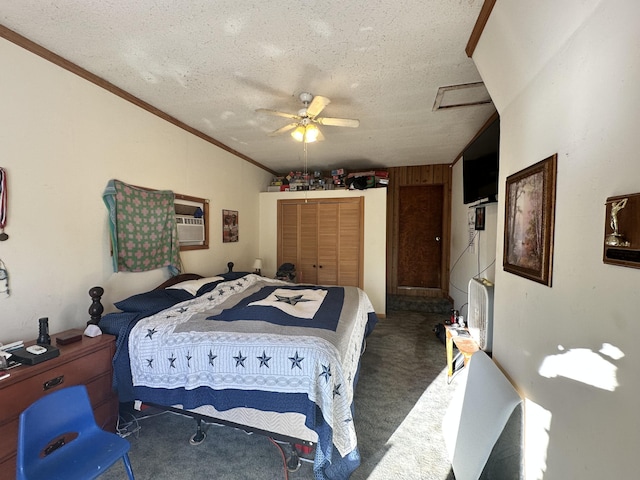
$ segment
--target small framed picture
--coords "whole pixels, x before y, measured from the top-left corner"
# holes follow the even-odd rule
[[[223,226],[223,243],[234,242],[238,242],[239,238],[239,230],[238,211],[228,210],[222,210]]]
[[[485,207],[476,207],[475,212],[475,230],[478,231],[484,231],[485,229]]]

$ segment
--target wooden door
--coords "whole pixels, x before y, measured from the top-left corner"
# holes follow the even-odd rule
[[[340,217],[339,203],[331,203],[325,204],[323,203],[318,205],[318,216],[317,235],[318,239],[317,260],[317,284],[326,285],[336,285],[340,284],[338,279],[339,261],[339,249],[340,241],[339,237]]]
[[[317,266],[318,260],[318,204],[300,204],[298,206],[300,218],[299,245],[299,257],[296,264],[297,276],[297,282],[316,284],[318,283],[318,270]]]
[[[363,207],[362,203],[341,203],[339,206],[339,238],[338,253],[339,259],[338,268],[339,268],[337,285],[362,286],[361,267],[364,246],[363,233],[364,228],[363,223]]]
[[[397,287],[430,288],[441,288],[441,269],[443,226],[443,185],[413,185],[399,188],[398,249]]]
[[[289,263],[297,265],[298,261],[299,216],[299,209],[297,205],[293,204],[284,204],[280,206],[278,213],[278,221],[280,229],[279,233],[278,258],[278,267],[284,263]]]
[[[296,281],[300,283],[308,283],[326,285],[348,285],[362,287],[364,224],[364,204],[363,197],[349,198],[302,200],[279,200],[278,205],[278,265],[285,262],[294,263],[297,273]]]

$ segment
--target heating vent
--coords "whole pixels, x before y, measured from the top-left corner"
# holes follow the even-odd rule
[[[197,218],[190,216],[180,215],[176,215],[176,219],[179,243],[182,245],[203,245],[205,239],[204,222],[204,218]]]
[[[473,278],[469,281],[468,290],[468,327],[471,334],[481,349],[487,352],[492,352],[493,319],[493,303],[494,285],[489,281],[482,278]]]

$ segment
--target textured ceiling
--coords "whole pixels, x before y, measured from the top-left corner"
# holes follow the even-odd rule
[[[359,128],[321,127],[326,141],[308,144],[309,169],[362,168],[451,163],[496,109],[490,104],[433,110],[439,88],[482,81],[473,63],[464,51],[483,3],[479,0],[297,0],[271,2],[248,0],[57,0],[0,0],[0,24],[57,54],[274,171],[283,172],[302,168],[303,148],[287,134],[272,137],[267,134],[289,123],[289,119],[254,112],[258,107],[296,113],[302,106],[298,97],[304,91],[332,99],[320,116],[355,118],[361,120]]]

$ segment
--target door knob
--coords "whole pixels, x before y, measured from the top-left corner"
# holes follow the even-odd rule
[[[440,242],[441,238],[440,236],[436,236],[435,239],[437,242]]]

